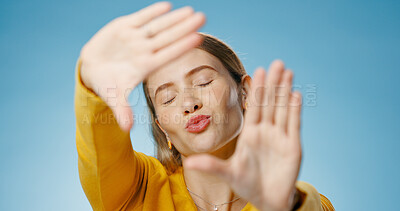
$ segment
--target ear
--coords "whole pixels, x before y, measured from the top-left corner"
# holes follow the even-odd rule
[[[249,100],[248,96],[250,93],[250,89],[252,81],[251,77],[248,75],[246,74],[242,76],[241,80],[241,84],[242,90],[240,90],[240,94],[242,98],[242,108],[245,109],[245,103],[248,98]]]

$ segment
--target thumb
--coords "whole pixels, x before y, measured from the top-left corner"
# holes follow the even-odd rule
[[[117,106],[115,109],[114,114],[118,124],[123,131],[128,132],[132,128],[133,124],[133,113],[131,108],[129,107],[131,106]]]
[[[128,88],[124,89],[117,89],[115,95],[116,93],[114,104],[111,108],[113,112],[115,118],[118,124],[123,131],[128,132],[132,128],[134,120],[133,119],[133,113],[131,108],[128,102],[127,101],[128,96],[131,90]]]
[[[205,154],[200,154],[202,155],[194,155],[187,157],[184,161],[184,166],[189,169],[196,170],[211,174],[219,177],[229,182],[231,173],[230,174],[231,169],[230,166],[229,161],[222,160],[214,156],[209,155]]]

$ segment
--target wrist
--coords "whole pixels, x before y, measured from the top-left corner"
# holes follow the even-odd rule
[[[272,210],[277,211],[294,211],[301,207],[302,204],[304,200],[302,199],[305,198],[301,196],[305,195],[296,187],[295,187],[290,194],[290,195],[287,202],[283,204],[283,203],[278,205],[278,204],[274,206],[270,204],[268,205],[264,203],[260,203],[258,207],[256,203],[254,204],[258,209],[268,211]]]

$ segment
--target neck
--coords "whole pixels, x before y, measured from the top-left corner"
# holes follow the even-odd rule
[[[190,193],[196,205],[202,208],[213,211],[214,207],[207,203],[211,203],[215,205],[219,205],[228,202],[240,197],[234,193],[227,182],[213,175],[185,168],[185,165],[183,165],[183,169],[185,182],[189,190],[195,194]],[[231,141],[223,147],[209,154],[217,157],[220,159],[226,160],[230,158],[234,152],[237,140],[237,137]],[[229,204],[218,206],[218,210],[241,210],[247,203],[244,199],[240,199]],[[186,159],[186,157],[182,156],[182,160]]]

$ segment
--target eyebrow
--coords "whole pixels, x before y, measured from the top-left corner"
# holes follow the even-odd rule
[[[214,68],[208,65],[201,65],[191,70],[185,74],[185,78],[187,78],[202,70],[207,68],[210,69],[211,69],[217,72],[218,71]],[[171,82],[167,82],[158,87],[155,92],[154,96],[156,96],[158,92],[162,91],[162,90],[167,88],[168,87],[172,86],[175,83]]]

